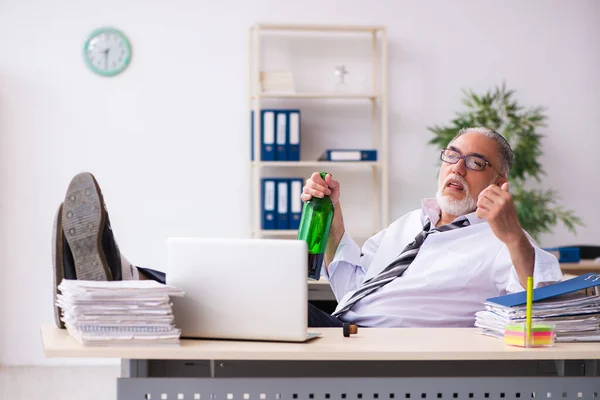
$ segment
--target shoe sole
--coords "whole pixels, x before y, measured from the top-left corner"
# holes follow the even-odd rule
[[[74,177],[70,183],[63,203],[62,218],[63,233],[73,254],[76,274],[78,280],[92,280],[99,281],[112,280],[112,278],[106,258],[102,250],[101,242],[105,219],[103,211],[104,203],[98,184],[91,173],[80,173]]]
[[[53,225],[52,246],[53,279],[54,283],[53,289],[54,289],[53,297],[54,315],[56,326],[61,329],[65,329],[64,323],[61,319],[61,309],[56,305],[57,299],[57,295],[61,293],[57,286],[62,282],[64,275],[63,250],[63,231],[61,222],[62,218],[62,202],[55,217]]]

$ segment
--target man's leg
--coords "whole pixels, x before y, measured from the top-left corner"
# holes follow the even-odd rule
[[[109,218],[99,185],[91,173],[80,173],[73,178],[67,190],[64,201],[58,208],[54,222],[52,235],[54,290],[54,302],[56,302],[57,287],[63,279],[110,280],[131,280],[139,279],[138,269],[133,266],[121,253],[115,240],[111,227]],[[58,307],[56,308],[55,319],[58,327],[64,328],[64,323],[60,320]]]
[[[55,218],[53,229],[53,261],[55,281],[56,286],[63,279],[126,280],[150,279],[165,283],[165,273],[147,268],[136,267],[127,260],[120,251],[113,234],[107,209],[98,183],[92,174],[85,172],[77,175],[71,180],[65,196],[65,202],[60,205]]]
[[[137,271],[122,255],[114,237],[104,199],[98,183],[92,173],[84,172],[74,176],[68,187],[59,217],[63,233],[73,258],[77,279],[92,280],[119,280],[138,279]]]
[[[308,302],[308,327],[342,327],[344,322],[319,309]],[[163,272],[141,267],[137,267],[140,273],[140,279],[150,279],[162,283],[166,283],[166,274]]]
[[[96,179],[89,173],[81,173],[74,177],[70,184],[66,194],[64,203],[58,208],[53,231],[53,240],[54,292],[59,292],[56,288],[62,279],[85,279],[108,280],[137,279],[151,279],[165,284],[165,273],[147,268],[135,267],[123,257],[115,241],[101,191]],[[344,322],[308,303],[308,327],[342,327]],[[64,327],[58,316],[57,308],[57,326]]]
[[[309,303],[308,306],[308,327],[343,327],[343,321],[319,309],[313,305]]]

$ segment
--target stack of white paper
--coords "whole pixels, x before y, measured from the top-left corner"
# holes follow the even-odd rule
[[[533,302],[532,307],[532,322],[547,323],[554,324],[557,342],[583,341],[600,341],[600,295],[583,295],[579,293],[574,293],[539,302]],[[475,326],[481,328],[480,333],[497,337],[503,337],[505,326],[512,323],[524,322],[526,318],[526,305],[509,307],[490,302],[485,302],[485,311],[477,312]]]
[[[175,344],[179,342],[180,330],[175,327],[170,296],[184,296],[184,292],[179,289],[153,281],[99,281],[63,280],[58,287],[61,293],[57,297],[57,305],[62,309],[62,318],[68,331],[76,340],[85,345],[146,344],[158,343],[163,344]]]

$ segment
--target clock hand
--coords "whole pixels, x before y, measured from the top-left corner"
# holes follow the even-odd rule
[[[105,68],[107,71],[108,67],[108,54],[109,50],[108,48],[104,50],[105,60]]]

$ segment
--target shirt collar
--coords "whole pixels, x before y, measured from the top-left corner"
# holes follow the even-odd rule
[[[422,211],[421,215],[422,223],[425,224],[425,219],[428,218],[431,222],[431,228],[435,227],[439,220],[441,216],[441,210],[435,198],[426,198],[422,200]],[[481,223],[486,221],[485,220],[476,216],[476,210],[470,213],[462,216],[457,217],[453,222],[460,221],[466,219],[469,221],[470,225]]]

